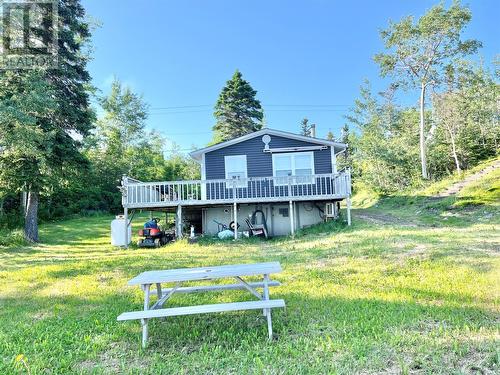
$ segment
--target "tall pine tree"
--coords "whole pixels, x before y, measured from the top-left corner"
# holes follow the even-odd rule
[[[256,97],[257,91],[253,89],[249,83],[241,77],[243,76],[237,69],[232,78],[227,82],[220,95],[215,106],[214,115],[217,121],[213,128],[214,132],[214,141],[220,142],[232,139],[261,129],[263,125],[263,110],[260,102]]]
[[[309,124],[309,120],[306,118],[305,118],[301,120],[300,127],[300,134],[304,136],[311,136],[311,129],[313,125]]]

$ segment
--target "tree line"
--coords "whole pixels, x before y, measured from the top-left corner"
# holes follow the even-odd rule
[[[30,70],[0,70],[0,228],[23,226],[26,240],[38,242],[38,219],[49,220],[65,217],[72,214],[90,214],[98,212],[121,212],[121,197],[117,187],[123,174],[146,180],[169,180],[198,178],[199,169],[195,162],[174,148],[169,155],[165,156],[165,141],[156,131],[146,131],[148,107],[142,98],[115,80],[108,95],[100,96],[92,85],[87,65],[91,57],[90,48],[91,29],[79,0],[60,0],[58,23],[59,35],[58,64],[57,68]],[[43,40],[43,30],[33,28],[32,33]],[[91,105],[91,98],[97,98],[97,106]]]
[[[475,54],[483,45],[480,41],[462,38],[463,31],[472,18],[471,10],[455,0],[448,9],[442,3],[433,7],[419,19],[409,16],[397,22],[390,22],[388,27],[380,32],[385,47],[384,51],[373,57],[380,68],[380,76],[389,79],[387,88],[375,94],[368,79],[360,86],[360,95],[346,116],[346,122],[337,140],[350,144],[348,150],[340,157],[339,164],[344,167],[351,167],[356,183],[385,194],[421,186],[428,180],[437,180],[455,172],[459,173],[478,164],[482,160],[498,155],[500,138],[499,109],[499,60],[493,61],[494,71],[490,71],[483,62],[475,61],[467,57]],[[302,134],[309,135],[308,119],[304,119],[299,126]],[[416,106],[402,105],[400,99],[418,101]],[[326,138],[334,139],[330,131]],[[412,97],[416,90],[419,97]]]
[[[482,45],[480,41],[462,38],[463,31],[472,18],[471,10],[455,0],[448,9],[441,2],[418,19],[409,16],[396,23],[392,22],[380,33],[386,49],[373,58],[380,68],[380,76],[391,78],[388,88],[375,95],[369,82],[365,81],[361,88],[359,97],[347,117],[348,133],[345,137],[351,148],[341,161],[346,165],[351,165],[357,180],[382,193],[389,193],[423,185],[429,179],[436,180],[474,166],[483,160],[498,155],[500,138],[499,109],[498,61],[494,61],[495,71],[491,72],[483,62],[477,62],[466,57],[476,53]],[[415,88],[418,92],[418,103],[416,107],[400,104],[399,98],[411,99]]]
[[[21,70],[0,71],[0,228],[24,226],[25,238],[38,242],[38,219],[51,220],[71,215],[121,211],[121,196],[117,188],[123,173],[145,181],[199,179],[199,165],[175,148],[165,154],[166,140],[157,132],[146,129],[149,107],[142,97],[115,79],[107,95],[100,95],[92,85],[87,66],[90,57],[90,28],[83,8],[78,0],[59,0],[59,65],[57,69]],[[462,32],[471,18],[470,10],[456,1],[448,8],[438,4],[418,20],[408,17],[380,32],[386,49],[375,57],[381,76],[392,78],[388,88],[375,95],[368,80],[361,85],[360,95],[346,117],[346,122],[337,138],[330,130],[325,138],[350,144],[349,149],[339,157],[339,165],[352,167],[355,182],[365,184],[377,191],[388,193],[423,184],[428,179],[438,179],[456,171],[460,172],[498,153],[499,132],[498,119],[498,69],[491,73],[484,65],[465,58],[480,49],[480,41],[462,39]],[[214,107],[213,143],[224,141],[261,129],[265,121],[264,112],[256,92],[237,70],[224,86]],[[416,88],[419,92],[417,107],[400,104],[399,97],[409,98]],[[302,135],[313,136],[315,125],[304,119],[298,127]],[[91,98],[97,99],[97,105],[91,105]]]

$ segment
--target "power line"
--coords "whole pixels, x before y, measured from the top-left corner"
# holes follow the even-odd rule
[[[169,109],[176,109],[193,108],[206,107],[210,107],[210,105],[187,105],[183,106],[179,106],[161,107],[152,107],[151,109],[155,110],[156,109],[160,110]]]
[[[352,104],[262,104],[263,107],[350,107]],[[152,110],[163,110],[180,109],[211,107],[212,109],[213,105],[205,104],[203,105],[192,105],[176,106],[154,107],[149,108]]]
[[[302,109],[269,109],[264,112],[321,112],[345,112],[349,109],[324,109],[304,108]],[[157,112],[153,112],[149,115],[162,115],[179,114],[183,114],[202,113],[211,112],[211,110],[195,110],[191,111],[179,111]]]
[[[272,107],[349,107],[352,105],[346,104],[268,104],[264,105],[263,103],[263,106]]]
[[[160,112],[155,112],[149,114],[153,115],[157,115],[170,114],[174,114],[191,113],[195,113],[208,112],[212,111],[209,109],[205,109],[207,110],[196,110],[188,111],[190,110],[182,111],[178,111]]]
[[[181,151],[192,151],[195,149],[191,148],[185,148],[183,149],[163,149],[162,152],[167,153],[175,153]]]
[[[303,111],[308,112],[314,111],[315,112],[344,112],[347,110],[345,109],[272,109],[270,110],[265,111],[268,112],[299,112]]]
[[[184,135],[201,134],[210,134],[213,132],[211,131],[204,131],[200,132],[194,132],[178,133],[168,133],[168,136]]]

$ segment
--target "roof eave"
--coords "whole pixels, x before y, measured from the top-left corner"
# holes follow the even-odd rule
[[[319,144],[328,146],[332,146],[335,148],[343,149],[347,148],[347,144],[332,141],[321,139],[298,135],[293,133],[283,131],[266,128],[228,141],[223,142],[210,146],[197,150],[193,151],[189,154],[193,159],[197,160],[201,160],[202,155],[209,152],[235,144],[239,143],[244,141],[264,134],[268,134],[285,137],[293,139],[301,140],[307,142]]]

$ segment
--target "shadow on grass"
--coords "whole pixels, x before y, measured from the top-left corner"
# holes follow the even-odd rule
[[[40,252],[40,250],[36,245],[32,245],[26,246],[27,245],[23,245],[21,246],[10,246],[6,247],[0,246],[0,254],[27,254],[32,255]]]
[[[327,341],[332,343],[334,350],[358,359],[359,364],[386,349],[387,363],[394,361],[394,352],[415,350],[414,345],[423,345],[428,335],[461,332],[465,336],[478,329],[495,329],[495,317],[483,309],[468,307],[423,305],[412,301],[399,302],[374,299],[349,299],[333,296],[318,297],[296,292],[281,292],[277,287],[272,293],[272,298],[283,298],[286,302],[286,310],[275,309],[272,314],[276,342],[271,345],[267,342],[267,326],[261,312],[252,311],[173,317],[163,321],[155,319],[150,322],[149,352],[162,353],[179,353],[180,357],[169,357],[174,361],[194,361],[201,364],[206,360],[203,353],[214,351],[221,352],[230,358],[237,352],[244,358],[271,351],[276,362],[286,362],[290,347],[315,347]],[[44,298],[33,296],[0,299],[0,318],[3,334],[8,334],[10,344],[3,347],[3,358],[13,358],[20,353],[37,360],[33,365],[40,369],[60,366],[59,370],[73,370],[82,362],[109,350],[113,343],[120,343],[125,350],[118,354],[127,361],[140,355],[140,325],[139,321],[117,322],[115,317],[123,312],[143,309],[141,300],[130,293],[109,293],[103,296],[76,297],[70,296]],[[248,300],[248,294],[236,292],[175,295],[170,306],[190,305]],[[293,361],[308,361],[310,356],[316,355],[316,351],[304,350]],[[51,358],[63,358],[68,351],[72,353],[71,360],[54,363]]]
[[[479,272],[487,272],[491,269],[492,243],[477,244],[477,235],[468,234],[460,237],[460,246],[444,239],[440,229],[427,231],[417,227],[389,228],[389,232],[383,235],[378,235],[378,227],[357,221],[350,228],[339,222],[329,222],[299,232],[295,238],[286,237],[267,240],[255,239],[246,239],[235,242],[220,242],[207,239],[191,245],[186,242],[168,245],[159,249],[124,250],[96,244],[84,242],[74,246],[58,246],[53,242],[19,251],[7,251],[8,258],[4,258],[4,264],[11,268],[20,268],[32,266],[67,264],[66,270],[56,271],[50,276],[58,278],[105,271],[112,269],[123,269],[132,276],[143,271],[154,269],[166,269],[213,265],[245,263],[273,261],[280,261],[284,267],[306,265],[315,262],[345,257],[362,259],[433,260],[445,259],[451,261],[456,257],[460,257],[459,263],[471,266]],[[88,226],[84,225],[79,229],[81,238],[93,237],[95,227],[102,227],[98,221]],[[416,246],[425,247],[424,254],[411,254]],[[55,243],[64,240],[55,238]],[[44,254],[36,254],[43,250]],[[479,249],[480,244],[485,250]]]

